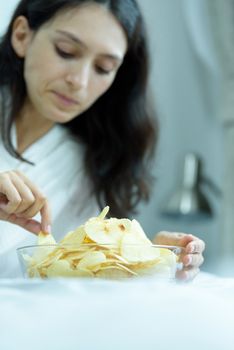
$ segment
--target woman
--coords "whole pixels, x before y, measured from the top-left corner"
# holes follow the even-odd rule
[[[15,256],[15,247],[35,242],[35,236],[29,235],[28,231],[36,234],[41,230],[50,231],[53,221],[53,233],[58,239],[68,231],[73,229],[89,217],[97,214],[100,208],[107,204],[111,207],[111,216],[121,217],[129,215],[140,201],[149,198],[150,178],[148,168],[149,161],[152,156],[156,137],[156,129],[148,113],[146,102],[146,93],[148,73],[148,54],[143,21],[138,6],[134,0],[102,0],[96,1],[74,0],[21,0],[0,45],[1,140],[0,181],[1,257],[0,272],[1,276],[17,276],[17,262]],[[204,242],[193,236],[163,232],[156,236],[155,243],[179,244],[185,247],[187,253],[184,257],[185,270],[181,272],[181,277],[188,279],[196,274],[203,260]]]

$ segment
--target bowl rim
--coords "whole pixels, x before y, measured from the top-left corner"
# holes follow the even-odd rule
[[[152,244],[150,245],[142,243],[143,244],[135,243],[129,244],[131,243],[123,245],[126,246],[144,246],[156,248],[163,248],[171,250],[173,249],[176,250],[177,254],[179,254],[185,251],[185,247],[178,246],[174,245],[168,245]],[[72,247],[76,246],[76,244],[62,244],[58,243],[56,244],[46,244],[36,245],[38,244],[32,245],[28,245],[16,248],[17,251],[20,251],[26,249],[44,247],[67,247],[72,246]],[[95,243],[85,243],[77,244],[77,247],[88,246],[93,247],[91,246],[108,247],[115,247],[116,245],[117,244],[107,243],[97,243],[93,242]]]

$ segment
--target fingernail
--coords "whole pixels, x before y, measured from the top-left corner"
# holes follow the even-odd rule
[[[192,258],[189,256],[187,256],[186,259],[186,264],[185,265],[187,266],[191,264],[192,262]]]
[[[46,234],[50,234],[51,232],[51,226],[49,225],[42,227],[42,231]]]
[[[189,252],[192,253],[195,251],[195,248],[193,244],[192,246],[190,246]]]

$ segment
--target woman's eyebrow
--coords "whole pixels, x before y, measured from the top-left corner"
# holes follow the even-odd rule
[[[76,36],[72,33],[65,31],[60,30],[56,30],[56,32],[68,38],[74,42],[74,43],[78,44],[82,47],[87,50],[88,48],[84,42],[82,41]],[[117,55],[109,54],[101,54],[101,56],[117,61],[121,63],[123,60],[123,58]]]

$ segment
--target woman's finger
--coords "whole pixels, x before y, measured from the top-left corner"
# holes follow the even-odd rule
[[[9,216],[13,214],[10,214],[1,209],[0,210],[0,219],[6,221],[8,221]]]
[[[0,204],[4,205],[8,203],[8,199],[7,199],[6,195],[5,195],[2,193],[0,193]]]
[[[42,230],[46,232],[50,230],[51,220],[51,216],[49,204],[46,198],[38,189],[24,174],[17,170],[16,171],[8,172],[1,175],[0,188],[1,197],[0,200],[0,217],[2,220],[6,220],[16,224],[36,234]],[[35,220],[31,220],[39,211],[41,215],[41,224]]]
[[[35,203],[36,199],[31,190],[29,186],[25,184],[23,180],[18,176],[15,174],[13,174],[11,180],[12,178],[12,182],[17,189],[18,192],[21,198],[21,202],[17,209],[13,212],[17,214],[22,213],[25,211]]]
[[[41,225],[38,221],[31,219],[22,218],[18,217],[14,214],[12,214],[8,217],[7,221],[22,227],[26,230],[37,235],[42,229]]]
[[[22,178],[25,183],[30,189],[35,198],[35,202],[28,210],[21,214],[25,215],[23,216],[31,217],[35,216],[39,211],[41,215],[41,227],[43,231],[47,232],[51,224],[51,212],[49,204],[47,199],[30,180],[22,173],[18,171],[17,170],[17,174]]]
[[[45,203],[46,199],[40,192],[36,192],[38,193],[34,193],[35,199],[34,203],[24,211],[20,213],[20,216],[27,218],[31,218],[35,216],[38,212],[40,212]]]
[[[184,265],[184,266],[189,267],[198,267],[202,265],[204,261],[204,259],[202,255],[197,253],[193,254],[186,254],[186,255],[181,258],[183,259],[181,259]]]
[[[155,237],[153,241],[153,242],[157,244],[168,245],[175,245],[179,246],[186,247],[188,243],[194,240],[194,236],[188,234],[176,232],[160,231]]]
[[[14,213],[17,209],[21,203],[22,199],[17,189],[11,181],[9,177],[7,176],[6,176],[0,180],[0,190],[1,194],[5,195],[5,199],[2,198],[0,205],[0,208],[5,212],[9,214]]]
[[[31,218],[35,216],[39,211],[41,215],[41,227],[42,231],[46,232],[50,232],[51,220],[51,212],[48,200],[42,195],[37,195],[37,201],[27,210],[19,215],[20,217],[25,218]]]
[[[187,282],[191,281],[197,276],[200,271],[200,269],[198,268],[194,268],[192,269],[185,269],[176,272],[176,279],[182,281]]]
[[[157,244],[174,245],[185,247],[186,253],[202,253],[205,249],[205,242],[197,237],[191,234],[189,234],[174,232],[160,231],[156,236],[153,241],[153,242]]]
[[[8,213],[14,213],[18,214],[23,212],[29,208],[35,201],[35,198],[29,186],[24,183],[23,179],[19,175],[14,172],[9,172],[6,174],[4,174],[3,181],[1,181],[2,193],[4,193],[6,197],[5,203],[1,207]]]
[[[49,232],[50,234],[52,218],[51,217],[51,211],[50,206],[48,201],[46,200],[43,207],[42,208],[40,212],[41,214],[41,224],[42,230],[45,232]]]
[[[191,242],[187,244],[186,248],[186,252],[189,253],[202,253],[205,249],[205,242],[202,240],[194,237],[194,238]]]

